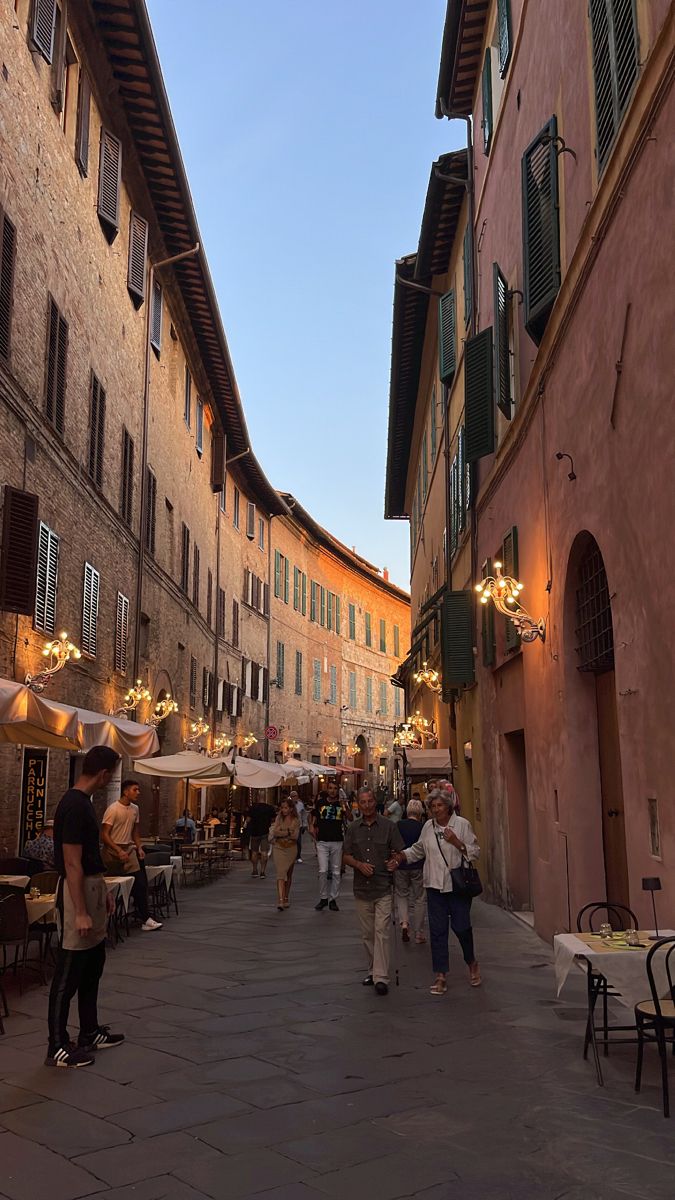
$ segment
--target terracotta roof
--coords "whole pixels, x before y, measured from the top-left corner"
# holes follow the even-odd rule
[[[490,6],[490,0],[448,0],[442,45],[435,112],[437,118],[448,116],[469,116],[472,110],[473,99],[477,78],[481,68],[481,56],[486,17]]]
[[[144,0],[90,0],[97,32],[109,61],[168,255],[172,256],[192,248],[197,241],[203,246],[159,61]],[[228,441],[228,457],[241,453],[250,447],[250,439],[211,276],[204,252],[172,267],[181,292]],[[279,493],[270,484],[252,451],[237,464],[237,469],[251,493],[270,514],[285,512]]]

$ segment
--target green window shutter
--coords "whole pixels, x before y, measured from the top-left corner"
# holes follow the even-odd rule
[[[386,633],[386,619],[380,619],[380,652],[386,653],[387,644]]]
[[[398,658],[400,657],[400,630],[398,625],[394,625],[393,635],[394,641],[394,656]]]
[[[461,426],[458,434],[458,450],[457,454],[458,472],[458,504],[459,502],[458,527],[461,532],[466,526],[467,497],[466,480],[467,471],[466,456],[466,436],[464,426]]]
[[[589,9],[593,51],[593,67],[596,115],[597,157],[599,170],[603,168],[629,101],[638,72],[639,65],[638,34],[634,0],[590,0]]]
[[[306,573],[302,572],[301,601],[301,611],[303,616],[305,616],[307,611],[307,578]]]
[[[317,601],[318,585],[315,581],[311,581],[310,612],[310,620],[315,623],[317,619]]]
[[[511,419],[512,412],[510,358],[509,353],[509,310],[510,304],[508,284],[496,261],[493,268],[494,316],[495,323],[494,350],[495,396],[497,406],[507,419]]]
[[[322,585],[320,588],[320,623],[322,627],[325,627],[326,621],[326,589]]]
[[[295,611],[298,611],[300,607],[300,572],[298,567],[294,565],[293,574],[293,607]]]
[[[372,643],[371,613],[365,613],[365,643],[367,647],[371,647]]]
[[[334,596],[333,593],[329,591],[327,595],[327,626],[328,631],[333,631]]]
[[[284,557],[283,560],[283,595],[284,603],[288,604],[289,600],[289,588],[290,566],[288,558]]]
[[[536,344],[540,343],[560,286],[561,275],[560,252],[558,172],[558,159],[555,141],[557,137],[557,119],[553,115],[522,156],[522,182],[525,327]]]
[[[517,527],[513,526],[504,535],[502,546],[502,574],[518,579],[518,534]],[[513,623],[509,618],[505,616],[505,644],[507,651],[518,649],[520,645],[520,636]]]
[[[510,0],[498,0],[497,9],[497,19],[499,50],[499,67],[500,75],[504,77],[511,55],[511,21]]]
[[[337,595],[335,598],[335,632],[339,637],[341,634],[341,598]]]
[[[465,327],[470,324],[473,305],[473,274],[472,251],[472,236],[471,226],[467,225],[464,235],[463,244],[463,276],[464,298],[464,313]]]
[[[431,459],[432,465],[435,461],[437,445],[437,407],[436,386],[435,384],[432,390],[430,422],[430,447]]]
[[[349,606],[349,637],[352,641],[356,639],[356,612],[355,605],[350,603]]]
[[[274,587],[274,596],[279,599],[281,595],[281,554],[279,550],[275,550],[275,564]]]
[[[494,665],[496,658],[495,625],[494,619],[495,611],[493,603],[490,599],[486,605],[481,604],[482,622],[482,660],[484,666],[489,667]],[[481,577],[483,581],[493,574],[493,565],[491,559],[487,559],[482,566]]]
[[[491,57],[491,50],[489,46],[485,52],[482,76],[482,125],[484,152],[486,156],[489,152],[493,128],[492,76]]]
[[[450,467],[451,521],[450,532],[450,557],[452,558],[456,552],[458,540],[458,472],[457,455],[452,460]]]
[[[456,307],[454,290],[450,290],[439,299],[439,372],[441,383],[447,385],[451,383],[454,377],[456,369]]]
[[[473,646],[473,595],[469,590],[448,591],[443,598],[441,614],[442,680],[443,692],[443,699],[447,701],[453,688],[473,682],[475,677]]]
[[[357,697],[356,674],[354,671],[349,671],[349,705],[352,710],[355,710],[357,706]]]
[[[494,452],[495,435],[494,420],[492,327],[488,327],[473,338],[467,340],[465,346],[465,404],[466,460],[470,463]]]

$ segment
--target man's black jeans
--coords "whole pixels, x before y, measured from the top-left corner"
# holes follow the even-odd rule
[[[74,951],[59,948],[55,972],[50,989],[48,1017],[49,1031],[49,1053],[53,1055],[56,1050],[68,1044],[68,1020],[71,1001],[76,992],[78,997],[80,1035],[93,1034],[98,1028],[97,1000],[99,984],[105,964],[105,941],[101,941],[98,945],[90,949]]]

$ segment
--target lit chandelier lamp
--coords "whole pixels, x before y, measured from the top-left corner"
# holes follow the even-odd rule
[[[325,746],[325,754],[329,757],[333,757],[338,755],[339,746],[334,740]]]
[[[286,747],[288,754],[293,754],[300,750],[300,744],[296,739],[292,739],[287,742]]]
[[[355,744],[351,744],[346,747],[346,754],[354,758],[359,752],[359,747]]]
[[[524,587],[522,583],[512,577],[502,575],[501,562],[494,562],[495,575],[486,577],[475,589],[480,596],[480,603],[487,604],[491,599],[498,611],[511,620],[524,642],[533,642],[538,638],[545,642],[546,626],[545,619],[534,619],[521,604],[519,597]]]
[[[252,732],[248,732],[243,738],[243,742],[242,743],[245,750],[247,750],[257,743],[258,740]]]
[[[398,748],[412,747],[420,744],[421,740],[420,734],[408,719],[400,725],[396,730],[394,738],[394,745]]]
[[[198,739],[209,732],[210,726],[203,718],[200,718],[191,723],[191,733],[194,739]]]
[[[384,744],[380,743],[373,747],[373,752],[375,756],[379,758],[388,757],[389,753],[389,748]]]
[[[127,692],[122,705],[118,709],[113,711],[112,715],[124,717],[137,708],[140,703],[152,701],[152,694],[148,688],[143,685],[141,679],[137,679],[135,685]]]
[[[67,633],[62,632],[58,638],[45,644],[42,651],[43,657],[50,659],[49,665],[35,675],[26,674],[25,683],[34,693],[42,693],[55,674],[61,670],[71,658],[77,659],[81,658],[81,652],[69,639]]]
[[[164,719],[178,711],[178,703],[172,699],[171,695],[168,695],[157,702],[153,714],[147,719],[146,724],[152,727],[156,728]]]
[[[232,738],[225,734],[221,734],[214,737],[213,750],[214,755],[219,755],[232,747]]]
[[[433,693],[440,693],[442,689],[439,672],[433,668],[429,668],[427,662],[424,661],[421,670],[414,673],[413,677],[416,684],[427,686]]]

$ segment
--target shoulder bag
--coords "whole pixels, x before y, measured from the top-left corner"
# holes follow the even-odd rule
[[[460,866],[453,868],[449,868],[453,886],[453,891],[459,895],[468,898],[472,898],[479,895],[484,891],[477,868],[462,854]],[[445,863],[449,867],[446,857],[441,845],[442,837],[436,833],[435,837],[437,846]]]

